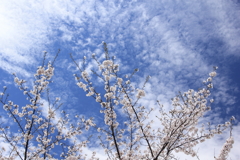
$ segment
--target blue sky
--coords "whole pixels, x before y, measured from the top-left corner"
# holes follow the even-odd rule
[[[233,114],[236,118],[234,130],[235,144],[229,158],[236,159],[240,157],[236,149],[240,147],[240,127],[239,123],[240,115],[240,89],[240,2],[236,0],[211,0],[205,1],[193,0],[189,1],[161,0],[151,0],[145,1],[141,0],[115,1],[95,0],[81,1],[73,0],[69,1],[61,0],[36,0],[31,2],[26,0],[0,0],[0,18],[1,22],[0,29],[0,86],[8,86],[11,97],[15,102],[24,105],[21,93],[14,84],[12,73],[15,72],[18,76],[27,80],[31,84],[36,67],[40,65],[43,55],[43,51],[48,51],[49,60],[53,58],[58,49],[62,50],[55,64],[56,70],[51,95],[60,97],[64,105],[64,109],[71,113],[77,113],[99,117],[98,105],[90,98],[85,98],[84,92],[76,87],[73,75],[76,71],[75,67],[70,58],[68,53],[72,53],[76,60],[80,60],[85,55],[89,60],[93,52],[99,57],[103,54],[102,40],[107,42],[110,54],[116,56],[123,74],[129,73],[135,68],[141,69],[133,81],[137,84],[143,83],[147,74],[152,77],[146,88],[147,95],[141,103],[154,106],[156,99],[160,100],[166,107],[170,107],[170,99],[176,95],[179,90],[183,92],[191,88],[196,89],[202,87],[202,81],[208,77],[208,73],[212,71],[212,66],[218,66],[218,74],[214,81],[214,87],[212,95],[215,101],[212,105],[212,110],[205,119],[217,124],[229,119]],[[227,138],[227,133],[203,144],[199,148],[200,159],[213,159],[214,151],[218,151],[224,142],[223,138]],[[206,150],[209,154],[203,154]],[[89,69],[95,67],[90,65]]]

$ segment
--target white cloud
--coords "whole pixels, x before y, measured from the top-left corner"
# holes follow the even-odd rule
[[[200,144],[196,147],[194,148],[198,151],[198,155],[199,159],[214,159],[214,155],[216,157],[218,157],[219,154],[222,148],[222,147],[226,141],[227,138],[229,138],[229,132],[226,132],[222,135],[217,135],[212,139],[206,141]],[[234,142],[233,147],[230,152],[228,158],[229,159],[231,159],[236,160],[240,158],[239,152],[240,140],[239,136],[236,136],[240,134],[240,128],[239,124],[238,124],[233,131]],[[197,160],[197,157],[193,157],[180,153],[177,154],[181,159],[188,159]]]
[[[26,70],[26,65],[29,66],[35,65],[37,57],[42,57],[42,50],[44,50],[44,45],[49,43],[47,36],[51,35],[49,24],[49,19],[41,8],[41,3],[39,2],[34,3],[23,0],[21,1],[8,0],[4,0],[0,2],[0,18],[1,22],[0,33],[0,44],[1,65],[0,67],[10,73],[14,70],[25,76],[29,76]]]

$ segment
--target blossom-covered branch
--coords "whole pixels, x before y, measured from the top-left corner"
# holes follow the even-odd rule
[[[174,158],[173,151],[178,152],[182,152],[188,155],[195,156],[197,154],[193,149],[197,144],[201,143],[217,134],[221,134],[224,130],[228,128],[231,123],[229,122],[213,127],[209,124],[200,126],[199,121],[210,108],[209,104],[210,104],[215,100],[209,98],[213,85],[212,81],[216,74],[217,67],[214,67],[214,71],[212,71],[206,81],[204,81],[204,87],[196,92],[192,89],[180,94],[172,99],[172,109],[168,111],[164,111],[164,107],[158,102],[159,108],[158,119],[154,121],[148,116],[155,110],[149,106],[142,106],[138,101],[146,95],[144,88],[150,77],[147,77],[142,89],[135,88],[131,83],[131,78],[139,69],[135,69],[131,76],[122,77],[120,71],[120,65],[115,63],[114,58],[109,56],[107,44],[103,42],[105,58],[101,63],[97,58],[95,54],[92,54],[92,57],[98,67],[98,70],[91,70],[93,73],[88,73],[85,69],[87,59],[85,56],[82,65],[76,62],[71,54],[72,59],[80,73],[80,74],[74,74],[78,86],[86,92],[86,96],[92,96],[101,107],[100,112],[104,114],[104,125],[103,122],[97,130],[101,133],[105,133],[105,135],[101,134],[100,133],[101,139],[106,139],[106,141],[102,140],[101,143],[110,159],[168,159]],[[96,89],[94,75],[102,85],[103,88],[97,91]],[[162,124],[155,128],[151,127],[153,123]]]
[[[4,142],[9,144],[8,148],[3,147],[0,153],[0,159],[16,159],[16,158],[24,160],[37,159],[49,159],[60,158],[56,156],[54,148],[60,148],[61,152],[59,153],[60,157],[67,159],[73,157],[80,159],[86,157],[81,154],[81,148],[85,146],[89,141],[78,141],[77,136],[82,134],[83,130],[88,130],[89,126],[95,126],[90,118],[86,120],[81,117],[75,117],[75,121],[78,122],[76,126],[69,124],[69,118],[65,111],[60,113],[59,109],[62,104],[59,103],[60,99],[58,98],[52,103],[49,97],[49,91],[48,86],[51,82],[51,79],[54,74],[53,62],[45,65],[46,52],[45,52],[42,66],[39,66],[34,76],[35,78],[34,84],[32,89],[28,89],[24,84],[26,81],[18,78],[16,74],[14,74],[14,80],[15,82],[27,97],[30,103],[22,107],[9,100],[8,101],[9,95],[6,95],[7,87],[4,87],[4,90],[1,94],[0,101],[10,118],[12,118],[17,125],[18,130],[16,131],[10,130],[10,126],[4,126],[7,124],[1,123],[0,130],[0,136],[4,141]],[[45,91],[47,100],[43,98],[44,93]],[[53,59],[55,60],[57,56]]]

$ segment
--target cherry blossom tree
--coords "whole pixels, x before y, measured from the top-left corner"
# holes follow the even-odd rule
[[[56,56],[53,62],[49,63],[45,67],[45,63],[46,51],[42,65],[38,67],[36,74],[34,75],[35,79],[32,90],[23,85],[26,81],[18,78],[16,74],[13,74],[15,82],[27,97],[30,103],[25,106],[21,107],[8,99],[9,95],[6,92],[8,87],[4,87],[4,90],[1,94],[0,102],[2,103],[4,109],[9,116],[11,120],[13,120],[17,127],[17,131],[14,132],[9,130],[9,126],[4,126],[1,122],[0,131],[1,131],[0,138],[4,139],[5,145],[7,142],[8,146],[1,146],[0,155],[0,160],[12,159],[10,160],[19,159],[23,160],[38,159],[54,159],[56,153],[53,148],[57,148],[61,150],[60,157],[67,159],[73,159],[71,158],[80,159],[85,157],[80,154],[82,147],[86,146],[87,141],[78,142],[77,136],[81,134],[83,129],[88,130],[89,126],[95,126],[90,118],[86,120],[82,117],[75,117],[78,122],[76,126],[69,124],[70,121],[67,113],[64,111],[57,115],[57,111],[61,106],[58,97],[54,102],[50,102],[48,86],[51,82],[54,71],[53,65],[58,54]],[[46,100],[43,99],[43,92],[46,92]]]
[[[54,64],[56,57],[52,63],[45,64],[45,56],[42,64],[37,70],[35,77],[35,81],[32,89],[29,89],[24,85],[25,81],[20,79],[14,74],[14,81],[28,98],[30,103],[23,107],[20,107],[13,102],[8,100],[7,88],[5,86],[1,96],[0,101],[10,118],[14,120],[18,128],[17,132],[11,130],[2,122],[0,128],[1,131],[0,138],[9,145],[0,151],[0,159],[39,159],[52,159],[57,158],[55,148],[60,150],[61,159],[87,159],[86,155],[81,149],[91,142],[91,137],[86,137],[86,141],[80,141],[79,138],[83,132],[88,132],[90,128],[98,132],[99,146],[104,149],[108,159],[130,160],[135,159],[151,160],[170,159],[178,159],[173,153],[182,152],[188,155],[197,156],[194,147],[217,134],[222,134],[226,129],[230,129],[230,135],[223,147],[219,156],[214,159],[219,160],[226,159],[234,141],[232,135],[232,124],[234,117],[228,122],[215,126],[209,124],[201,124],[200,121],[206,112],[210,110],[210,105],[214,100],[209,98],[213,85],[212,81],[216,74],[217,67],[210,73],[208,78],[203,83],[203,87],[196,91],[192,89],[182,93],[180,92],[176,97],[172,98],[172,107],[169,111],[158,101],[156,101],[158,107],[144,106],[140,104],[146,93],[144,91],[146,83],[148,83],[150,76],[148,76],[141,87],[138,86],[132,82],[133,76],[139,71],[135,68],[132,73],[125,76],[121,76],[120,67],[115,61],[115,57],[110,57],[106,43],[103,42],[105,59],[100,61],[95,54],[92,54],[92,58],[95,62],[97,70],[91,70],[87,69],[88,59],[84,56],[81,64],[70,54],[71,59],[75,64],[79,73],[74,74],[77,86],[85,91],[86,96],[91,96],[99,105],[99,110],[103,117],[101,122],[95,123],[93,118],[86,119],[77,115],[74,120],[76,124],[71,123],[72,120],[65,111],[58,112],[61,106],[59,97],[54,101],[50,101],[48,85],[51,83],[51,78],[54,72]],[[93,154],[88,156],[88,159],[98,159],[94,151]],[[45,99],[43,96],[45,92]]]

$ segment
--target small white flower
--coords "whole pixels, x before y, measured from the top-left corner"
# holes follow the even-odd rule
[[[214,71],[210,73],[209,72],[209,76],[214,77],[218,74]]]
[[[102,61],[104,62],[102,63],[105,69],[106,68],[109,66],[112,66],[113,62],[110,60],[104,60],[106,61]]]
[[[101,97],[99,96],[96,97],[96,102],[101,102]]]
[[[120,103],[116,100],[114,100],[114,103],[117,105]]]
[[[86,96],[90,96],[94,95],[94,92],[91,91],[87,93]]]
[[[118,85],[121,85],[123,80],[121,79],[123,78],[117,78],[117,81]]]
[[[139,88],[137,95],[135,96],[138,98],[144,97],[145,95],[145,94],[144,90],[140,90]]]
[[[211,82],[212,80],[212,78],[210,76],[207,80],[207,82]]]
[[[14,80],[15,83],[18,83],[19,81],[18,77],[15,77]]]
[[[88,77],[88,73],[85,71],[83,71],[82,74],[83,79],[86,81],[87,81]]]
[[[233,117],[232,115],[231,120],[236,120],[234,116]]]
[[[110,91],[115,92],[116,91],[116,87],[115,86],[111,86],[110,89]]]
[[[211,83],[207,85],[209,88],[213,88],[213,84]]]
[[[33,114],[33,111],[29,111],[28,114],[28,115]]]
[[[111,99],[113,95],[113,93],[111,92],[106,93],[104,96],[106,99]]]

